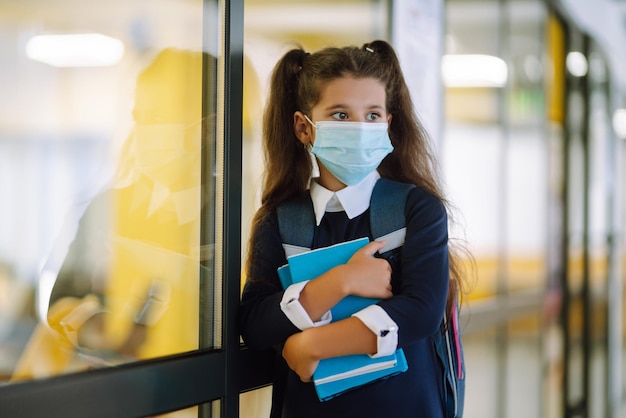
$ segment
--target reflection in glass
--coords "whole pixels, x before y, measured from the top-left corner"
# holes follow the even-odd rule
[[[3,203],[0,207],[0,382],[31,379],[190,351],[199,348],[199,328],[213,329],[211,310],[200,321],[200,311],[212,308],[214,236],[201,236],[201,222],[205,232],[215,230],[205,224],[212,220],[214,169],[215,48],[202,52],[211,39],[203,29],[203,2],[153,1],[149,9],[131,10],[120,7],[99,10],[91,4],[51,8],[43,1],[35,16],[1,0],[0,19],[3,23],[0,78],[0,188]],[[101,43],[82,50],[75,42],[78,37]],[[200,275],[205,283],[205,299],[200,298]],[[201,164],[205,164],[208,175],[201,175]],[[37,49],[40,42],[48,42],[47,47]],[[80,21],[80,32],[71,26]],[[113,54],[105,58],[109,45]]]
[[[62,261],[53,257],[46,262],[42,276],[48,282],[39,290],[40,307],[47,320],[37,326],[24,355],[14,371],[13,378],[21,379],[160,356],[192,350],[198,348],[198,306],[201,192],[200,179],[202,118],[201,107],[203,53],[169,48],[160,52],[149,66],[139,74],[136,85],[133,117],[135,124],[120,153],[116,172],[109,186],[90,201],[78,225],[77,232]]]
[[[120,40],[96,33],[86,33],[82,34],[38,35],[31,38],[26,45],[26,55],[31,59],[43,62],[55,67],[90,67],[111,66],[117,64],[121,59],[124,53],[124,45]]]

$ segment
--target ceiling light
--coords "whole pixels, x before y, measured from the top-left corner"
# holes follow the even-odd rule
[[[494,56],[473,54],[471,55],[445,55],[442,59],[442,73],[444,84],[448,87],[502,87],[506,85],[508,74],[507,66],[504,60]]]
[[[573,76],[578,77],[582,77],[586,75],[588,71],[588,62],[585,56],[580,52],[576,51],[572,51],[567,54],[566,61],[566,66],[568,70]]]
[[[613,127],[616,134],[619,138],[626,139],[626,109],[620,108],[615,111],[613,117]]]
[[[30,39],[26,46],[26,54],[31,59],[45,63],[55,67],[93,67],[112,66],[120,61],[124,53],[124,45],[120,40],[96,33],[86,33],[84,34],[38,35]]]

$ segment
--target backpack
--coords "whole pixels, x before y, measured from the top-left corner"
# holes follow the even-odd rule
[[[380,253],[381,257],[387,259],[393,268],[399,266],[402,248],[406,234],[405,204],[408,193],[416,186],[381,178],[377,181],[372,194],[370,205],[370,229],[375,240],[385,240],[386,244]],[[444,388],[442,401],[446,418],[462,417],[464,403],[465,383],[465,369],[460,327],[458,325],[458,301],[456,297],[450,315],[445,315],[438,330],[430,337],[437,354],[443,371],[442,384]],[[281,204],[277,211],[280,234],[286,256],[288,256],[310,250],[312,246],[315,227],[315,217],[312,202],[308,194],[300,198]]]

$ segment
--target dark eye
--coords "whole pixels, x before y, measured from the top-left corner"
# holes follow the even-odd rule
[[[336,119],[337,120],[347,120],[348,118],[348,117],[347,113],[343,112],[336,112],[332,114],[332,117]]]
[[[366,120],[370,121],[374,121],[379,119],[381,116],[379,113],[375,112],[371,112],[366,115]]]

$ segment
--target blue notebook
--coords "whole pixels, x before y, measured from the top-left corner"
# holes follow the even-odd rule
[[[391,355],[377,358],[373,358],[367,355],[354,355],[325,359],[320,362],[313,375],[313,380],[319,399],[324,401],[362,385],[406,371],[408,367],[402,348]],[[288,257],[286,265],[279,268],[278,272],[283,288],[287,288],[291,284],[316,278],[325,272],[338,265],[347,263],[354,253],[369,243],[367,237],[309,251]],[[340,301],[331,311],[333,322],[349,317],[354,313],[378,301],[378,299],[365,298],[356,296],[348,296]]]

